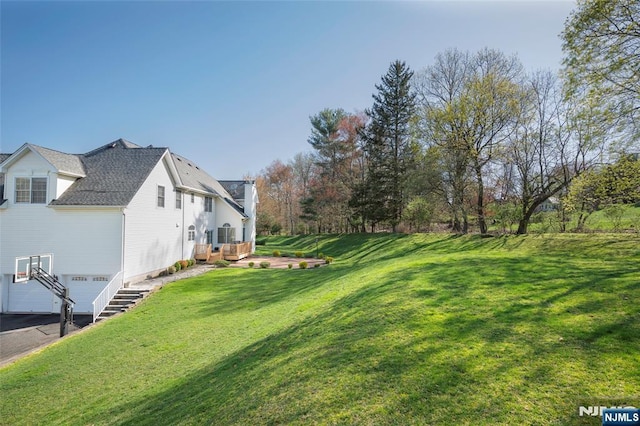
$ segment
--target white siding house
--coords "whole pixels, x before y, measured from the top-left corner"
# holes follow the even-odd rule
[[[142,147],[121,139],[85,154],[72,155],[29,144],[24,145],[14,153],[0,155],[0,311],[16,313],[54,313],[60,310],[59,299],[35,281],[15,282],[16,258],[45,254],[52,254],[52,272],[70,291],[70,296],[75,302],[74,313],[92,313],[94,298],[114,279],[119,287],[155,276],[177,260],[193,258],[195,243],[218,244],[217,229],[227,223],[236,228],[237,240],[242,240],[242,229],[255,221],[255,206],[241,207],[218,182],[189,160],[171,153],[167,148]],[[254,233],[245,233],[245,238],[256,238]]]

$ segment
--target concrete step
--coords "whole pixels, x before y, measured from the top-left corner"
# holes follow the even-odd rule
[[[122,299],[127,298],[135,299],[144,297],[145,295],[146,297],[146,293],[121,293],[119,292],[114,295],[114,298],[118,298]]]
[[[148,294],[149,290],[133,289],[124,288],[119,290],[109,303],[96,319],[96,322],[110,317],[119,313],[124,312],[136,304]]]
[[[110,317],[117,314],[124,312],[128,309],[107,307],[103,310],[99,316],[100,317]]]
[[[118,294],[144,294],[149,292],[149,290],[142,289],[128,288],[123,288],[118,291]]]
[[[109,305],[130,305],[136,303],[136,301],[140,299],[139,298],[133,299],[128,298],[124,299],[117,299],[115,298],[110,301]]]

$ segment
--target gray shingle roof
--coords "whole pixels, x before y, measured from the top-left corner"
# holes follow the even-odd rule
[[[204,191],[219,196],[229,205],[244,217],[248,217],[241,206],[233,200],[233,196],[229,193],[221,183],[209,175],[194,163],[190,160],[172,153],[172,157],[182,184],[187,187],[195,190]]]
[[[85,176],[85,171],[80,156],[77,155],[64,153],[46,148],[31,144],[27,144],[31,149],[37,152],[50,163],[60,172],[77,176]]]
[[[223,200],[230,206],[245,218],[246,218],[250,217],[244,212],[244,208],[238,204],[238,203],[233,200],[229,198],[224,197]]]
[[[217,180],[211,177],[192,161],[173,153],[172,156],[181,181],[184,186],[200,191],[208,192],[220,196],[230,196]]]
[[[233,198],[235,200],[240,201],[244,201],[245,197],[245,180],[222,180],[218,182],[227,190],[227,191]]]
[[[51,206],[127,206],[145,181],[153,169],[167,152],[167,148],[142,147],[123,139],[119,139],[84,154],[77,155],[64,153],[28,143],[29,148],[37,152],[60,171],[80,176],[59,198],[50,202]],[[233,200],[233,196],[215,179],[201,169],[190,160],[172,153],[171,155],[180,179],[185,187],[219,197],[240,214],[247,218],[242,207]],[[8,158],[13,154],[0,154],[0,163]],[[243,192],[245,185],[240,185]]]
[[[123,148],[143,148],[140,146],[124,139],[121,138],[114,141],[104,145],[89,152],[84,154],[84,156],[92,156],[111,149],[116,147]],[[151,146],[148,147],[151,148]]]
[[[131,146],[119,140],[80,156],[86,172],[86,177],[76,180],[58,199],[51,202],[53,206],[73,205],[78,206],[124,206],[128,204],[165,153],[168,148],[141,148],[137,145]]]

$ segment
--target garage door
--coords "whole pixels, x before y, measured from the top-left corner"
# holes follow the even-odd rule
[[[35,280],[19,283],[8,283],[9,289],[6,302],[8,312],[21,313],[31,312],[38,313],[52,313],[59,312],[59,308],[56,308],[55,297],[52,293]]]

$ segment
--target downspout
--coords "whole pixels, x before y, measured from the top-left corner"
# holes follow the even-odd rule
[[[181,259],[187,259],[184,255],[185,253],[184,249],[185,245],[184,235],[185,223],[185,212],[186,206],[184,194],[183,192],[180,193],[181,201],[182,213],[181,240],[182,247],[181,252],[182,250],[182,254]],[[187,258],[191,258],[191,254],[190,256]]]
[[[122,234],[121,239],[122,243],[121,254],[121,262],[122,280],[124,285],[125,272],[125,268],[124,270],[125,264],[125,250],[126,246],[125,242],[126,236],[126,216],[125,209],[127,208],[123,208],[122,211]]]

